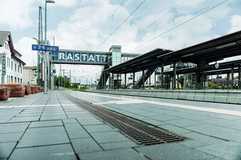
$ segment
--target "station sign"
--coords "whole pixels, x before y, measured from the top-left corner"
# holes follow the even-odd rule
[[[55,52],[55,53],[59,51],[59,47],[58,46],[54,46],[44,45],[33,44],[32,46],[32,50],[37,51],[44,51],[51,52]]]
[[[94,52],[88,51],[80,51],[62,50],[58,50],[60,51],[56,54],[53,54],[53,63],[65,63],[74,64],[89,64],[104,65],[109,63],[109,58],[107,57],[111,56],[107,54],[109,53]]]

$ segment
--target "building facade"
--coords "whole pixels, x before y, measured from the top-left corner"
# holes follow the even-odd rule
[[[32,85],[37,85],[37,67],[35,66],[24,66],[23,71],[23,84],[27,85],[31,84]]]
[[[21,56],[23,56],[14,48],[11,36],[11,33],[7,31],[0,31],[0,78],[0,84],[7,84],[11,83],[18,84],[22,84],[23,82],[23,66],[26,64],[21,60]]]

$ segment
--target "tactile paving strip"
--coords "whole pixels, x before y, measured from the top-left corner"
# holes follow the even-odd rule
[[[70,100],[77,104],[81,107],[87,110],[109,123],[113,126],[117,128],[134,141],[138,144],[141,145],[151,145],[164,143],[168,143],[182,141],[186,138],[179,136],[165,129],[158,127],[152,125],[139,120],[133,118],[111,110],[98,106],[89,103],[72,96],[68,96]]]

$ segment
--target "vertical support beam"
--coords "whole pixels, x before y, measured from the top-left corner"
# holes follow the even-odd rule
[[[144,79],[145,79],[144,75],[145,76],[144,70],[142,70],[142,87],[144,90],[145,83]]]
[[[149,78],[149,86],[151,86],[151,75]]]
[[[120,89],[121,87],[121,74],[117,74],[117,88]]]
[[[104,80],[102,80],[101,84],[102,83],[103,90],[104,88]],[[106,79],[105,78],[105,73],[103,73],[103,79]]]
[[[161,88],[164,88],[164,77],[163,72],[164,74],[164,68],[162,63],[161,70]]]
[[[231,87],[233,90],[234,86],[234,67],[232,65],[231,74]]]
[[[204,72],[203,75],[203,86],[204,90],[206,87],[206,83],[208,79],[208,74],[207,76]]]
[[[112,73],[109,73],[109,89],[111,89],[111,85]]]
[[[229,88],[230,75],[230,73],[227,73],[227,88]]]
[[[176,74],[176,83],[177,87],[175,88],[180,89],[178,83],[177,83],[179,78],[179,74]]]
[[[124,76],[125,81],[124,84],[124,88],[128,87],[127,86],[127,77],[126,72]]]
[[[38,25],[38,44],[41,44],[42,42],[42,31],[41,33],[42,27],[42,8],[43,7],[39,6],[39,18],[38,22],[39,20]],[[40,85],[41,85],[41,73],[42,75],[41,71],[42,73],[41,68],[41,64],[40,66],[41,62],[41,59],[40,52],[38,52],[37,57],[37,84]]]
[[[135,84],[135,72],[133,72],[133,87]]]
[[[115,74],[114,77],[115,81],[114,79],[115,83],[114,81],[115,85],[115,89],[118,89],[118,74]]]
[[[154,87],[156,87],[156,69],[154,72]]]
[[[112,89],[115,89],[116,86],[115,85],[116,78],[115,80],[116,76],[113,72],[112,77]]]
[[[206,63],[208,62],[202,61],[201,62],[197,64],[198,71],[196,73],[196,87],[194,88],[199,89],[203,89],[205,85],[206,76],[203,71],[204,67],[209,64]]]
[[[50,62],[51,66],[50,64],[51,68],[50,69],[50,73],[51,87],[52,91],[55,87],[54,84],[54,71],[53,70],[54,66],[53,65],[55,64],[51,63]]]
[[[173,84],[172,88],[175,89],[176,89],[176,62],[174,62],[173,65]]]
[[[238,69],[238,81],[239,89],[241,89],[241,66],[239,64]]]

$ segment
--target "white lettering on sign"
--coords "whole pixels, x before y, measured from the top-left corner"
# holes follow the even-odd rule
[[[95,62],[95,60],[93,56],[94,55],[90,55],[88,59],[88,61],[93,62]]]
[[[70,51],[60,51],[58,54],[58,58],[56,57],[58,60],[58,62],[72,62],[76,63],[93,64],[107,64],[108,62],[108,56],[104,54],[92,53],[86,53]]]
[[[87,61],[87,55],[86,54],[82,54],[82,61]]]
[[[73,60],[72,54],[71,53],[67,53],[67,59],[69,60]]]
[[[80,59],[80,54],[74,54],[74,60],[75,60],[79,61]]]
[[[59,59],[63,60],[64,58],[65,60],[65,54],[62,52],[60,52],[59,55]]]

